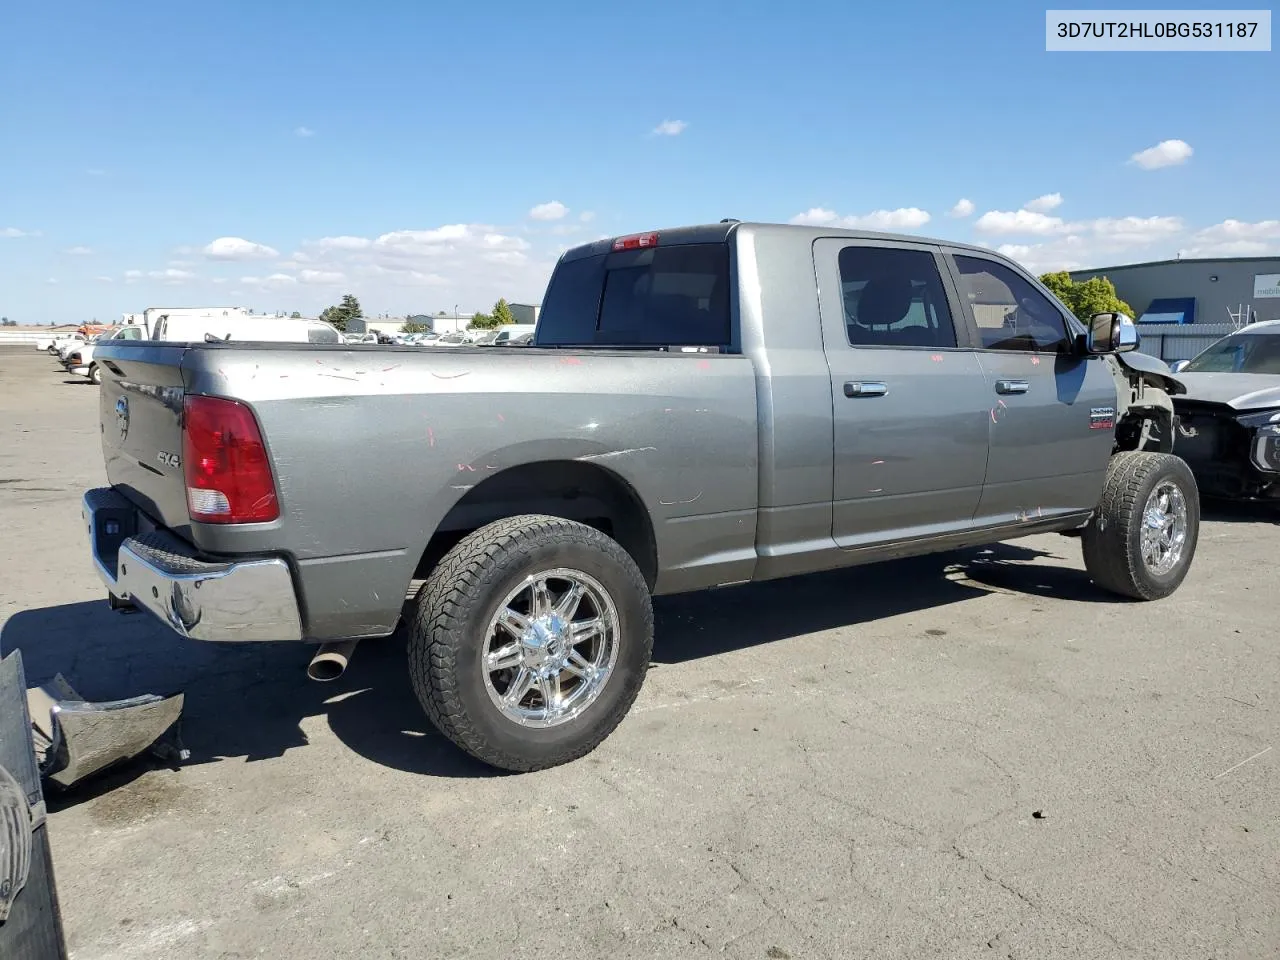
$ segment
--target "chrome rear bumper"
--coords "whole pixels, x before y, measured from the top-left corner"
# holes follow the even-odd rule
[[[115,600],[146,609],[184,637],[209,641],[297,641],[303,639],[300,612],[288,564],[280,558],[258,558],[239,561],[212,561],[199,558],[192,547],[162,529],[140,532],[137,508],[111,487],[89,490],[83,497],[82,510],[97,571]]]

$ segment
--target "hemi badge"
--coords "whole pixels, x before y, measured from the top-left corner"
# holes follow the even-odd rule
[[[1094,430],[1101,429],[1110,429],[1114,428],[1115,422],[1115,411],[1113,407],[1095,407],[1090,409],[1089,424],[1089,428]]]

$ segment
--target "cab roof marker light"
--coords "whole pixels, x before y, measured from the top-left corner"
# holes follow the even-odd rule
[[[654,232],[635,234],[616,238],[613,243],[613,251],[650,248],[658,244],[658,233]]]

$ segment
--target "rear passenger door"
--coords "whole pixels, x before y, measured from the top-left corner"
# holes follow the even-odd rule
[[[841,547],[850,549],[959,531],[971,527],[986,470],[990,402],[983,373],[967,338],[967,327],[954,321],[959,308],[943,279],[945,267],[938,251],[929,244],[826,238],[815,242],[824,348],[831,378],[833,413],[834,471],[833,537]]]
[[[954,249],[946,251],[986,380],[991,451],[977,520],[982,526],[1086,511],[1095,507],[1112,450],[1117,399],[1117,386],[1103,359],[1077,351],[1077,334],[1065,312],[1019,271],[999,260],[968,250]]]

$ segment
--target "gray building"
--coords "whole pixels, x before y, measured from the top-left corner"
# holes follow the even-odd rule
[[[1112,281],[1119,296],[1133,307],[1141,321],[1143,314],[1150,314],[1149,322],[1224,324],[1256,322],[1280,318],[1280,257],[1240,257],[1236,258],[1169,260],[1071,272],[1072,279],[1077,282],[1103,275]]]
[[[1280,257],[1240,257],[1232,258],[1168,260],[1070,272],[1073,281],[1080,282],[1100,275],[1114,283],[1117,294],[1136,311],[1141,339],[1140,351],[1170,361],[1192,358],[1215,341],[1246,324],[1280,318]]]

